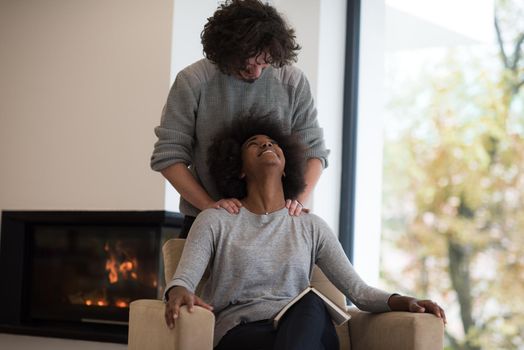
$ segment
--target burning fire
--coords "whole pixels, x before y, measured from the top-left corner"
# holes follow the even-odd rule
[[[109,305],[109,303],[106,297],[104,296],[98,296],[100,297],[89,298],[85,299],[84,304],[87,306],[97,306],[104,307]]]
[[[115,306],[120,308],[124,308],[128,307],[128,302],[124,300],[118,300],[115,302]]]
[[[125,257],[123,261],[119,263],[116,258],[116,254],[111,250],[108,243],[106,243],[104,250],[109,253],[109,258],[106,262],[106,269],[109,273],[108,277],[111,284],[116,284],[119,280],[119,276],[125,280],[130,278],[134,280],[138,280],[138,276],[136,270],[138,266],[137,260],[135,257],[131,258]]]
[[[113,285],[123,281],[130,280],[139,281],[138,268],[138,261],[135,254],[126,249],[122,241],[117,241],[111,244],[108,240],[103,247],[107,257],[104,270],[108,272],[107,277],[110,284]],[[121,286],[117,286],[108,288],[104,287],[90,292],[81,292],[69,295],[70,302],[74,304],[82,304],[91,307],[105,307],[110,306],[120,308],[127,308],[131,300],[122,295],[117,297],[112,297],[115,287],[118,291]],[[152,274],[150,283],[157,288],[157,283],[156,276]],[[142,280],[145,276],[140,276]]]
[[[102,307],[109,306],[109,302],[105,299],[100,299],[96,300],[86,299],[84,304],[87,306],[97,306]],[[118,300],[115,302],[115,306],[120,308],[124,308],[128,307],[128,302],[124,300]]]

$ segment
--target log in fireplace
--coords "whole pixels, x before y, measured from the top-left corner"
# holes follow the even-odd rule
[[[176,213],[155,211],[2,211],[0,261],[0,275],[2,279],[0,290],[0,332],[5,332],[124,343],[127,342],[128,305],[133,300],[143,298],[159,298],[164,288],[161,258],[161,246],[167,239],[177,237],[182,223],[182,216]]]

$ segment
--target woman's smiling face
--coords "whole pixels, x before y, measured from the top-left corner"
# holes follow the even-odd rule
[[[283,173],[285,165],[285,158],[282,150],[276,141],[265,135],[256,135],[249,138],[242,146],[242,170],[243,174],[247,174],[250,172],[264,169],[260,167],[271,166],[278,166],[281,172]]]

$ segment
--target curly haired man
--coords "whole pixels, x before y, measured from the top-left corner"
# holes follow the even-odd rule
[[[223,208],[235,215],[242,205],[237,198],[221,198],[212,180],[206,163],[208,148],[216,132],[231,123],[235,116],[255,111],[262,116],[271,112],[283,126],[285,133],[295,133],[306,146],[307,163],[305,173],[306,186],[304,191],[295,198],[288,198],[286,204],[290,215],[299,215],[304,209],[302,203],[307,199],[327,164],[328,151],[325,147],[322,130],[318,125],[316,108],[307,78],[300,70],[291,64],[296,61],[300,46],[296,43],[294,31],[274,7],[257,0],[233,0],[221,5],[204,27],[201,37],[205,57],[179,72],[169,94],[162,115],[160,125],[154,129],[158,138],[151,159],[151,168],[161,173],[181,195],[180,209],[185,215],[184,227],[181,236],[185,238],[198,212],[208,208]]]

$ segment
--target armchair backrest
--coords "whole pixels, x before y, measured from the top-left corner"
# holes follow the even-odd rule
[[[170,239],[165,242],[162,248],[163,256],[164,268],[164,272],[166,284],[173,278],[175,272],[181,257],[182,252],[185,244],[185,239]]]
[[[166,283],[171,280],[175,272],[181,257],[185,242],[185,239],[170,239],[164,244],[162,249],[163,253],[164,269]],[[320,269],[315,265],[311,280],[311,285],[312,285],[319,290],[331,300],[343,309],[346,309],[346,303],[345,296],[331,283]],[[205,274],[197,289],[197,295],[204,281],[207,279],[207,269]]]
[[[186,239],[170,239],[165,242],[162,248],[164,265],[164,273],[166,284],[173,278],[175,272],[180,260],[185,243]],[[207,279],[209,275],[209,269],[206,270],[202,279],[197,287],[196,294],[199,296],[204,283]]]

